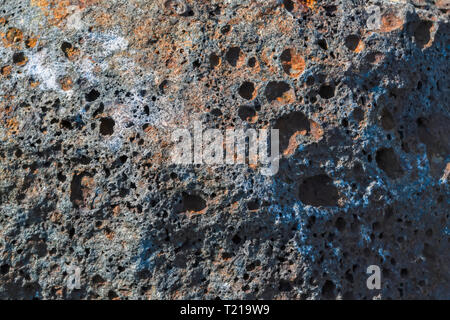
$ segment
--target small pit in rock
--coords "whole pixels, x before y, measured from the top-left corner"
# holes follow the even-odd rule
[[[328,175],[324,174],[320,174],[304,179],[300,185],[299,190],[299,198],[304,204],[313,206],[318,207],[322,206],[326,207],[330,207],[337,206],[339,197],[338,190],[334,185],[332,179]]]
[[[236,67],[239,59],[241,50],[240,49],[239,47],[231,47],[227,52],[225,56],[225,59],[231,66]]]
[[[333,85],[325,84],[321,86],[318,93],[324,99],[329,99],[335,96],[335,88]]]
[[[398,157],[393,148],[380,148],[376,153],[376,160],[378,167],[386,173],[389,178],[394,179],[401,177],[403,174],[403,170],[400,164]]]
[[[279,129],[280,149],[284,153],[288,152],[289,154],[293,152],[296,146],[295,139],[298,134],[305,135],[310,131],[310,123],[307,117],[303,113],[299,111],[295,111],[281,117],[277,120],[274,126],[275,129]]]
[[[238,91],[239,95],[243,98],[247,100],[249,100],[253,99],[255,91],[255,87],[253,83],[248,81],[245,81],[240,87]]]
[[[345,41],[345,45],[349,50],[354,51],[359,51],[357,50],[360,45],[360,43],[361,41],[359,36],[357,35],[350,35],[346,37]]]
[[[249,122],[254,122],[256,116],[256,112],[254,108],[250,106],[241,106],[238,111],[238,115],[241,119],[241,120]]]
[[[288,92],[291,89],[288,83],[281,81],[270,81],[267,85],[265,91],[265,95],[268,101],[271,102],[282,98],[284,94]]]
[[[103,135],[112,135],[114,132],[115,121],[111,118],[110,117],[106,117],[99,120],[101,121],[100,126],[100,133]]]
[[[204,209],[206,208],[206,204],[205,200],[201,197],[197,195],[187,194],[189,193],[183,193],[182,196],[182,200],[183,212],[200,212]]]

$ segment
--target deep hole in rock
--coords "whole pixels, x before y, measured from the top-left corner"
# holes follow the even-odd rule
[[[10,268],[11,267],[7,264],[5,264],[1,266],[0,269],[0,274],[4,275],[8,273]]]
[[[255,57],[251,57],[248,61],[248,66],[252,68],[255,67],[256,63],[256,59]]]
[[[337,206],[339,197],[338,190],[334,185],[332,179],[328,175],[324,174],[320,174],[304,179],[300,185],[299,190],[299,198],[304,204],[313,206],[317,207],[321,206],[328,207]]]
[[[74,48],[72,44],[68,42],[63,42],[61,46],[61,49],[66,57],[69,58],[71,54],[72,53],[73,53]]]
[[[335,5],[327,5],[329,6],[325,6],[324,8],[327,13],[328,16],[333,16],[333,13],[336,12],[337,8],[337,6]]]
[[[306,83],[309,87],[310,86],[314,85],[315,81],[315,78],[312,76],[308,76],[306,80]]]
[[[226,25],[224,26],[223,26],[220,30],[222,34],[226,34],[230,32],[231,31],[231,27],[230,25]]]
[[[104,278],[99,275],[94,275],[91,280],[94,285],[100,285],[106,282]]]
[[[118,299],[118,297],[117,293],[112,290],[109,290],[108,293],[108,297],[111,301],[112,300]]]
[[[165,94],[167,89],[169,89],[169,88],[171,84],[172,83],[168,80],[166,79],[164,80],[160,83],[158,87],[161,93],[164,94]]]
[[[248,209],[254,211],[252,210],[257,210],[259,209],[259,205],[257,201],[256,200],[252,200],[248,202],[247,203],[247,207]]]
[[[100,126],[100,133],[103,135],[112,135],[114,132],[115,121],[111,118],[110,117],[106,117],[99,120],[101,121]]]
[[[215,108],[211,110],[210,114],[214,116],[219,117],[223,114],[221,110],[219,108]]]
[[[231,65],[236,68],[237,62],[239,59],[240,54],[241,50],[239,47],[230,47],[225,56],[226,61]]]
[[[214,68],[219,65],[220,61],[220,57],[218,56],[214,53],[212,53],[209,58],[210,66],[212,68]]]
[[[254,108],[250,106],[241,106],[238,111],[238,115],[241,119],[241,120],[249,122],[256,116],[256,112]]]
[[[206,202],[201,196],[185,193],[182,194],[182,198],[183,212],[189,211],[198,212],[199,212],[206,208]]]
[[[241,242],[241,238],[237,235],[234,235],[232,239],[232,242],[237,245],[238,244]]]
[[[93,89],[90,92],[85,95],[86,101],[91,102],[95,101],[100,95],[100,94],[97,90]]]
[[[336,287],[334,283],[332,281],[328,280],[326,280],[322,288],[322,294],[325,299],[333,299],[335,294],[334,292]]]
[[[283,4],[286,10],[290,12],[294,9],[294,4],[292,0],[283,0]]]
[[[291,49],[285,49],[280,56],[280,60],[283,62],[290,62],[292,57],[291,54]]]
[[[345,45],[349,50],[354,51],[355,51],[358,46],[360,41],[360,37],[356,35],[350,35],[346,37],[345,41]]]
[[[81,181],[84,175],[83,173],[81,174],[74,174],[74,175],[71,182],[70,189],[70,198],[71,202],[75,205],[78,200],[83,200],[82,193]]]
[[[326,50],[328,49],[327,43],[325,39],[319,39],[317,42],[317,43],[321,49]]]
[[[332,85],[325,84],[321,86],[318,93],[324,99],[329,99],[335,96],[335,87]]]
[[[391,113],[387,108],[383,108],[382,112],[381,113],[381,122],[383,129],[387,131],[392,130],[395,126],[395,122],[393,117]]]
[[[299,111],[295,111],[281,117],[275,122],[274,129],[279,129],[280,149],[282,152],[288,148],[291,137],[295,134],[302,131],[309,132],[310,130],[310,123],[307,118],[303,113]]]
[[[424,47],[430,40],[431,39],[430,34],[430,30],[433,25],[434,24],[430,21],[422,20],[416,26],[414,30],[414,37],[417,43],[420,47]]]
[[[383,170],[391,179],[395,179],[401,177],[403,174],[403,170],[400,164],[398,157],[393,148],[382,148],[376,151],[376,162],[379,168]]]
[[[255,88],[253,83],[248,81],[245,81],[240,87],[238,91],[239,95],[243,98],[249,100],[251,100],[252,99],[254,94]]]
[[[268,101],[271,102],[277,99],[282,97],[284,93],[288,92],[290,89],[290,87],[288,83],[281,81],[270,81],[267,85],[265,89],[265,95]]]
[[[71,130],[73,129],[73,127],[70,121],[68,120],[61,120],[60,125],[61,127],[66,129]]]
[[[284,72],[292,77],[296,77],[298,76],[304,71],[305,67],[305,62],[302,56],[292,48],[289,48],[284,50],[280,56],[280,59]]]
[[[383,58],[384,57],[383,53],[382,53],[378,51],[374,51],[376,52],[371,52],[367,54],[366,58],[367,62],[371,63],[372,64],[380,62]]]
[[[23,52],[18,52],[13,54],[13,63],[21,65],[25,63],[28,60]]]
[[[286,280],[280,280],[279,285],[279,290],[282,292],[288,292],[292,290],[292,286],[290,282]]]
[[[437,156],[444,157],[450,153],[450,118],[442,114],[433,114],[426,118],[424,117],[419,117],[416,122],[417,122],[417,127],[419,140],[426,145],[427,149],[427,153],[430,157]]]
[[[339,217],[336,221],[335,225],[338,230],[342,232],[343,231],[344,231],[346,224],[345,220],[343,219],[345,218]]]
[[[360,122],[363,120],[364,120],[364,111],[359,107],[357,107],[353,110],[352,115],[355,121]]]

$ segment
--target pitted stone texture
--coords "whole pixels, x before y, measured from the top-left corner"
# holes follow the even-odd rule
[[[0,0],[0,298],[30,299],[360,299],[450,298],[450,189],[450,133],[448,40],[449,36],[448,7],[444,1],[244,0],[159,0],[153,1],[69,0]],[[196,119],[206,128],[279,128],[282,151],[279,173],[272,177],[262,176],[258,167],[244,166],[174,165],[170,159],[172,130],[192,127]],[[382,271],[382,290],[368,290],[366,268],[371,265],[379,265]],[[81,268],[81,289],[68,289],[67,283],[72,266]],[[368,28],[369,4],[380,7],[379,29]]]

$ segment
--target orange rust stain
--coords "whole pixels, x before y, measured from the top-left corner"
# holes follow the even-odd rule
[[[316,9],[316,0],[293,0],[292,5],[293,5],[293,9],[292,12],[306,12],[309,8],[309,10],[313,10]],[[284,4],[282,5],[286,7]]]
[[[295,95],[292,89],[283,94],[282,96],[277,98],[276,100],[279,104],[283,104],[283,105],[287,104],[292,103],[295,101]]]
[[[83,9],[87,7],[95,5],[103,1],[104,0],[78,0],[78,5],[80,9]]]
[[[383,15],[381,19],[381,26],[380,31],[383,32],[389,32],[402,28],[404,21],[393,13],[388,13],[384,15]]]
[[[121,206],[118,205],[114,206],[113,211],[113,216],[117,217],[120,213],[120,207]]]
[[[450,2],[447,0],[437,0],[436,2],[436,6],[440,9],[445,10],[450,10]]]
[[[80,9],[83,9],[87,7],[92,6],[97,4],[104,0],[31,0],[31,5],[39,8],[47,19],[50,24],[56,26],[60,26],[66,19],[70,14],[69,10],[68,8],[72,5],[76,6]]]
[[[61,78],[59,81],[60,84],[62,89],[65,91],[66,91],[70,90],[73,86],[73,84],[72,79],[68,76]]]
[[[296,1],[300,3],[304,6],[310,9],[314,9],[316,5],[316,0],[298,0]]]
[[[56,291],[56,294],[59,296],[63,296],[63,289],[60,287],[55,287]],[[58,288],[60,289],[57,289]]]
[[[425,44],[424,43],[424,48],[430,48],[434,41],[434,36],[429,38],[431,39]],[[435,24],[433,24],[430,30],[430,33],[432,33],[436,32],[437,28],[437,25]]]
[[[361,40],[360,40],[356,48],[355,48],[354,52],[359,53],[364,50],[365,46],[364,42]]]
[[[310,120],[310,122],[311,134],[314,139],[314,140],[318,141],[321,139],[322,139],[324,132],[323,128],[316,122],[312,120]]]
[[[198,215],[202,215],[206,213],[208,208],[208,206],[206,206],[203,210],[199,211],[195,211],[191,210],[188,211],[184,214],[189,218],[191,218]]]
[[[69,14],[67,8],[70,4],[70,0],[31,0],[31,5],[34,6],[39,7],[43,13],[47,18],[49,23],[56,26],[60,25],[63,21]]]
[[[272,63],[274,54],[270,49],[266,48],[267,49],[264,49],[261,55],[261,59],[262,61],[266,66],[269,70],[269,72],[276,74],[277,72],[276,68],[274,67]]]
[[[12,27],[13,28],[9,28],[5,35],[2,39],[5,47],[10,47],[12,46],[19,47],[21,42],[23,41],[23,32],[19,29]]]
[[[307,132],[306,130],[300,130],[302,131],[297,131],[290,137],[288,147],[283,151],[283,155],[285,156],[289,156],[293,154],[297,148],[298,144],[297,140],[297,136],[301,135],[304,136],[308,133]]]
[[[105,27],[110,27],[113,23],[114,20],[113,20],[111,15],[103,12],[98,14],[95,19],[97,25]]]
[[[131,44],[136,47],[142,49],[149,47],[149,35],[152,35],[153,24],[152,20],[149,19],[144,21],[135,28],[132,32],[133,35]],[[107,16],[103,17],[99,17],[99,19],[104,20],[102,19],[107,18]]]
[[[69,60],[73,61],[80,53],[79,49],[78,49],[74,47],[69,47],[71,48],[65,48],[64,51],[65,54]]]
[[[50,217],[50,221],[54,222],[52,223],[57,223],[61,221],[62,215],[61,213],[57,212],[53,212]]]
[[[238,209],[239,205],[239,202],[235,202],[231,204],[231,210],[235,210]]]
[[[289,56],[291,56],[287,59],[282,60],[282,64],[283,68],[288,75],[295,78],[302,74],[305,68],[305,61],[302,56],[298,54],[295,50],[291,49],[287,49],[289,50]]]
[[[3,66],[0,70],[1,75],[5,77],[11,74],[12,68],[11,66],[7,65],[5,66]]]
[[[304,71],[305,67],[305,62],[303,58],[299,55],[294,55],[292,60],[291,61],[291,70],[293,70],[294,72],[291,71],[291,76],[293,76],[295,77],[299,75]]]
[[[104,230],[105,236],[106,238],[110,240],[113,240],[115,236],[115,234],[112,230],[106,229]]]
[[[89,176],[83,176],[82,180],[81,178],[81,183],[83,187],[91,189],[93,188],[95,183],[93,178]]]
[[[31,81],[30,84],[31,88],[33,88],[37,87],[40,83],[39,81]]]
[[[6,126],[8,129],[7,134],[10,135],[14,135],[18,133],[19,131],[19,123],[16,118],[11,118],[7,120],[6,121]]]
[[[441,177],[441,181],[445,181],[449,180],[450,172],[450,162],[446,164],[446,168],[445,168],[443,176]]]
[[[25,43],[26,47],[30,48],[34,48],[36,46],[37,42],[37,38],[30,38],[28,39],[27,39]]]

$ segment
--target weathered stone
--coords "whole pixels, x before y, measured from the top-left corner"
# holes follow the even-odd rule
[[[450,199],[449,178],[450,167],[449,38],[448,1],[238,0],[221,1],[167,0],[141,1],[94,0],[63,0],[31,1],[2,0],[0,18],[0,298],[39,299],[237,299],[381,299],[450,298]],[[205,129],[251,128],[280,130],[280,168],[275,176],[264,176],[254,165],[175,165],[171,160],[173,130],[192,127],[199,120]],[[368,266],[377,265],[382,269],[381,290],[369,290],[366,285]],[[67,285],[74,267],[81,269],[80,290]]]

